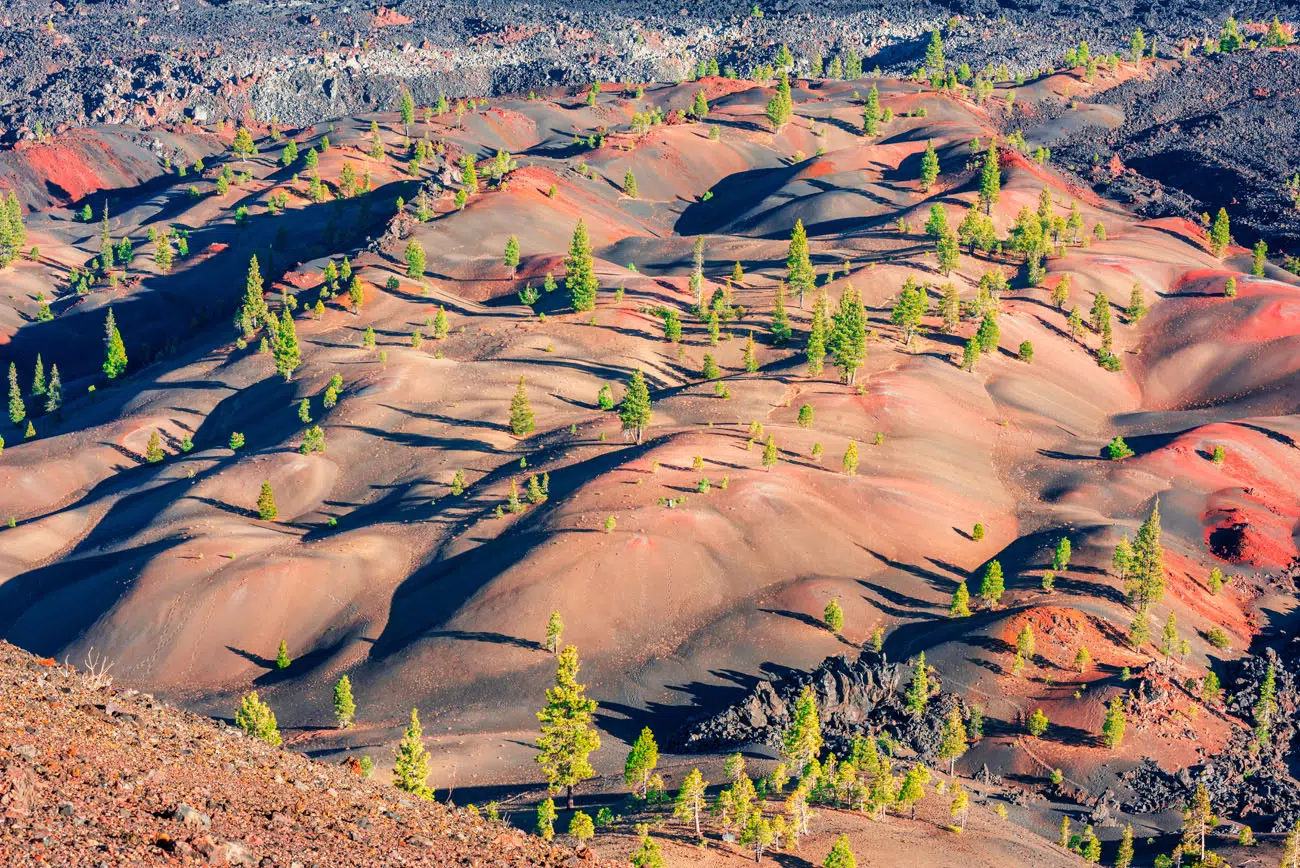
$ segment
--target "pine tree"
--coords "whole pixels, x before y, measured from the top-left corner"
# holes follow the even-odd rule
[[[829,349],[836,367],[840,369],[842,381],[850,385],[854,385],[857,371],[866,355],[866,313],[859,294],[852,284],[847,284],[841,296],[838,311],[833,315]]]
[[[570,294],[571,303],[575,311],[582,312],[595,309],[598,282],[594,272],[594,260],[585,222],[580,218],[574,232],[568,256],[565,261],[565,285]]]
[[[524,377],[521,376],[516,390],[510,404],[510,430],[519,439],[535,431],[535,415],[531,408],[528,397]]]
[[[701,817],[707,805],[706,796],[708,785],[698,769],[692,769],[683,780],[675,801],[673,817],[682,821],[694,824],[697,837],[702,838]]]
[[[110,305],[105,324],[105,360],[102,369],[109,379],[115,379],[124,373],[128,364],[128,360],[123,340],[117,326],[113,311]]]
[[[1271,741],[1273,723],[1277,708],[1276,671],[1274,664],[1270,662],[1260,687],[1260,691],[1252,710],[1255,725],[1254,729],[1257,743],[1261,746],[1268,745]]]
[[[702,120],[706,119],[709,113],[709,108],[707,99],[703,91],[697,91],[694,98],[693,106],[691,112],[697,120]]]
[[[47,386],[46,393],[45,412],[48,414],[54,413],[60,409],[62,404],[62,387],[60,374],[57,364],[52,366],[50,378]]]
[[[449,324],[447,315],[444,307],[440,306],[434,317],[433,334],[435,340],[443,340],[449,335]]]
[[[820,719],[815,697],[810,686],[805,686],[796,703],[789,728],[785,732],[783,743],[783,754],[789,766],[798,776],[802,776],[807,768],[817,759],[823,744],[820,725]]]
[[[1112,698],[1108,704],[1102,727],[1103,742],[1107,748],[1114,750],[1118,749],[1124,737],[1126,726],[1126,719],[1122,701],[1120,697],[1116,696]]]
[[[595,828],[591,817],[583,811],[577,811],[571,817],[567,833],[581,843],[592,839],[595,834]]]
[[[1134,854],[1134,834],[1132,824],[1130,823],[1125,825],[1119,845],[1114,864],[1114,868],[1130,868]]]
[[[26,419],[26,408],[19,382],[16,364],[11,361],[9,369],[9,417],[14,425],[18,425]]]
[[[425,271],[426,261],[426,256],[423,246],[417,241],[411,240],[405,249],[405,260],[407,264],[407,277],[411,279],[422,279]]]
[[[260,700],[255,690],[242,698],[240,706],[235,715],[235,724],[250,736],[261,740],[272,746],[280,746],[282,741],[275,715],[268,705]]]
[[[275,662],[276,668],[282,670],[288,668],[292,662],[288,652],[286,640],[281,639],[278,650]]]
[[[822,864],[822,868],[857,868],[857,864],[847,836],[841,834],[826,857]]]
[[[785,343],[792,336],[792,331],[785,307],[785,285],[783,281],[778,283],[775,295],[770,327],[770,331],[774,343],[778,345]]]
[[[758,369],[758,364],[755,351],[755,346],[752,329],[751,330],[744,345],[743,356],[743,364],[744,370],[748,373],[755,373]]]
[[[393,785],[399,789],[424,799],[432,799],[433,792],[426,783],[429,772],[429,761],[428,754],[423,742],[423,736],[417,708],[412,708],[410,722],[400,742],[394,749],[395,761],[392,774]]]
[[[653,733],[649,727],[644,727],[631,749],[625,762],[624,776],[626,782],[632,789],[633,794],[643,799],[647,797],[652,777],[658,761],[658,748]]]
[[[352,691],[351,681],[348,675],[344,673],[334,685],[333,697],[334,713],[338,729],[346,729],[352,727],[356,709]]]
[[[1217,257],[1223,257],[1230,242],[1230,225],[1228,215],[1225,208],[1220,208],[1214,221],[1210,234],[1210,245],[1212,253]]]
[[[634,371],[628,382],[623,399],[619,409],[619,415],[624,431],[630,432],[634,435],[636,444],[640,445],[645,430],[652,418],[651,401],[643,373],[639,369]]]
[[[931,74],[941,73],[945,70],[946,64],[943,41],[938,29],[931,29],[930,39],[925,56],[925,66]]]
[[[1126,578],[1129,598],[1144,613],[1151,604],[1160,602],[1164,595],[1165,581],[1159,505],[1157,500],[1150,515],[1140,527],[1132,549],[1132,556],[1127,569]]]
[[[1058,542],[1053,557],[1053,564],[1052,569],[1057,572],[1067,571],[1072,554],[1071,544],[1069,538],[1063,536]]]
[[[773,435],[768,434],[761,460],[762,466],[769,469],[778,463],[778,450]]]
[[[990,608],[998,604],[1004,592],[1004,580],[1001,565],[997,560],[992,560],[987,567],[981,583],[980,595],[985,604]]]
[[[47,389],[46,379],[43,362],[41,354],[38,354],[35,362],[32,381],[31,394],[33,398],[45,396]]]
[[[156,429],[152,431],[146,446],[145,456],[147,463],[159,463],[163,461],[165,457],[159,433]]]
[[[290,381],[301,360],[301,354],[294,321],[287,305],[283,310],[275,336],[273,347],[273,354],[277,372],[283,376],[286,382]]]
[[[638,190],[636,178],[631,169],[628,169],[625,174],[622,185],[623,193],[631,199],[638,199]]]
[[[557,817],[557,813],[553,799],[548,797],[539,802],[536,812],[536,831],[543,840],[550,841],[554,836],[554,822]]]
[[[963,831],[969,808],[969,795],[958,780],[953,782],[952,797],[950,805],[950,815],[958,819],[958,825],[956,829],[959,833]]]
[[[925,797],[925,786],[930,780],[929,770],[918,762],[913,764],[904,777],[897,796],[897,801],[900,807],[910,809],[911,819],[915,819],[916,804]]]
[[[1282,857],[1280,863],[1280,868],[1300,868],[1300,818],[1296,822],[1286,837],[1282,850]]]
[[[665,863],[657,842],[652,839],[646,826],[638,826],[641,833],[639,849],[628,859],[635,868],[665,868]]]
[[[275,503],[272,488],[269,481],[263,481],[257,502],[257,506],[259,517],[263,520],[270,521],[276,519],[278,515],[278,510]]]
[[[987,214],[991,214],[992,206],[997,203],[1000,197],[1000,170],[999,157],[996,138],[990,142],[982,165],[979,196],[979,202],[984,205]]]
[[[1037,708],[1029,717],[1027,723],[1027,730],[1031,736],[1038,737],[1042,736],[1046,731],[1049,725],[1049,721],[1046,715],[1041,708]]]
[[[1208,791],[1204,784],[1199,783],[1185,813],[1182,846],[1183,853],[1191,853],[1199,850],[1199,860],[1196,864],[1204,864],[1206,856],[1206,839],[1209,833],[1219,822],[1213,812]]]
[[[924,652],[920,652],[913,676],[906,694],[906,707],[911,715],[918,718],[924,715],[930,698],[930,687],[929,674]]]
[[[563,622],[559,611],[553,611],[549,617],[546,629],[544,648],[548,653],[558,654],[560,650],[560,644],[563,631]]]
[[[826,349],[826,344],[829,323],[828,302],[825,293],[821,292],[814,304],[808,342],[805,352],[809,376],[818,376],[822,373]]]
[[[967,748],[968,734],[959,709],[955,704],[949,712],[944,725],[938,755],[940,759],[945,759],[949,761],[949,775],[954,774],[955,760],[965,754]]]
[[[909,346],[920,326],[928,307],[928,300],[924,289],[916,285],[915,281],[909,276],[906,281],[895,305],[891,312],[891,322],[901,328],[904,345]]]
[[[805,229],[801,220],[797,220],[792,233],[786,260],[787,268],[786,281],[793,291],[798,292],[801,308],[805,293],[813,291],[815,284],[815,274],[810,261],[808,241]]]
[[[1159,649],[1167,664],[1178,648],[1180,638],[1178,633],[1175,614],[1172,610],[1168,616],[1162,632],[1161,643]]]
[[[863,111],[863,133],[868,136],[874,136],[878,134],[881,112],[878,87],[873,84],[867,96]]]
[[[844,614],[841,606],[837,599],[832,599],[827,604],[824,611],[824,622],[829,630],[837,635],[842,632],[844,621]]]
[[[782,127],[789,121],[793,114],[793,105],[787,73],[783,71],[778,75],[776,91],[766,107],[766,115],[772,125],[775,132],[779,132]]]
[[[933,140],[929,140],[921,161],[920,178],[922,192],[929,192],[939,174],[939,161],[933,144]]]
[[[958,585],[956,590],[953,595],[950,605],[950,615],[953,617],[968,617],[971,613],[969,606],[969,601],[970,597],[967,587],[966,582],[962,581]]]
[[[413,98],[409,90],[403,88],[400,95],[399,102],[399,110],[401,122],[405,128],[414,123],[415,109]]]
[[[541,734],[537,741],[539,752],[536,760],[542,767],[552,792],[567,790],[567,806],[573,808],[573,787],[596,774],[588,761],[589,754],[600,748],[600,737],[590,723],[598,703],[585,696],[585,687],[576,681],[579,668],[577,649],[568,645],[560,654],[555,686],[547,691],[547,703],[537,716],[541,724]]]
[[[1036,647],[1036,638],[1030,623],[1025,623],[1017,637],[1017,650],[1026,661],[1032,661],[1035,655]]]
[[[520,255],[518,239],[514,234],[508,237],[503,256],[503,264],[509,269],[511,276],[513,276],[520,262]]]
[[[247,128],[240,126],[237,130],[233,141],[232,148],[233,153],[242,161],[257,153],[257,149],[254,143],[251,135]]]

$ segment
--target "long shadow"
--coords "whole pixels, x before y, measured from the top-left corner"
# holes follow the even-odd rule
[[[918,565],[909,564],[891,559],[863,545],[859,546],[870,555],[889,567],[925,580],[934,590],[947,594],[953,591],[956,583],[952,578],[924,568]],[[909,597],[905,597],[914,605],[921,602]]]
[[[132,585],[122,577],[136,574],[150,561],[183,542],[178,536],[132,548],[76,558],[67,558],[13,577],[0,586],[0,637],[40,656],[56,656],[79,638],[106,612],[119,602]]]
[[[495,632],[481,631],[439,630],[423,634],[428,638],[442,638],[502,645],[508,645],[530,650],[545,651],[544,646],[538,642]]]

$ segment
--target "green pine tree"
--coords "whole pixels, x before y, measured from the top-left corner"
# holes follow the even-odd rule
[[[793,290],[798,293],[802,308],[804,293],[811,292],[815,285],[815,274],[810,261],[808,242],[806,232],[801,220],[796,220],[790,242],[786,260],[787,270],[786,281]]]
[[[782,344],[789,340],[793,333],[785,307],[785,285],[783,281],[778,283],[775,293],[771,322],[769,329],[774,343],[778,345]]]
[[[277,669],[283,670],[289,667],[292,662],[288,652],[286,640],[282,639],[280,642],[275,663]]]
[[[821,292],[814,304],[807,346],[805,351],[809,376],[818,376],[822,373],[826,351],[829,323],[828,301],[824,292]]]
[[[418,241],[412,240],[407,245],[404,256],[407,267],[406,276],[411,279],[422,279],[425,271],[426,263],[426,255],[423,247]]]
[[[394,752],[395,761],[392,775],[393,785],[399,789],[425,799],[431,799],[433,794],[426,782],[429,773],[428,762],[428,754],[423,742],[422,730],[417,709],[412,708],[410,723]]]
[[[637,445],[641,443],[644,432],[652,419],[651,401],[643,373],[638,368],[630,378],[618,412],[624,431],[633,433]]]
[[[264,741],[272,746],[280,746],[282,741],[275,715],[268,705],[260,700],[256,690],[242,698],[240,706],[235,715],[235,724],[250,736]]]
[[[123,340],[117,325],[113,311],[110,305],[105,324],[105,360],[103,366],[104,373],[111,379],[115,379],[124,373],[128,364],[128,360]]]
[[[585,695],[585,687],[577,681],[579,662],[576,648],[568,645],[560,654],[555,686],[547,690],[546,703],[537,716],[541,724],[541,734],[537,740],[539,751],[536,761],[541,765],[552,792],[567,791],[567,807],[573,808],[573,787],[596,774],[589,761],[590,754],[599,748],[601,741],[591,722],[597,703]]]
[[[971,613],[969,606],[969,602],[970,598],[966,583],[962,580],[953,595],[950,605],[950,615],[954,617],[968,617]]]
[[[816,699],[810,686],[805,686],[796,703],[790,724],[785,733],[783,743],[783,754],[790,768],[799,776],[817,759],[823,744],[819,714]]]
[[[26,418],[26,408],[18,377],[16,364],[11,362],[9,368],[9,417],[14,425],[20,425]]]
[[[352,727],[356,709],[352,691],[352,685],[348,674],[343,674],[334,686],[333,697],[334,713],[338,729],[346,729]]]
[[[990,142],[982,164],[979,196],[979,201],[985,208],[986,214],[991,214],[992,206],[997,203],[1000,197],[1000,169],[998,148],[996,138]]]
[[[521,376],[516,390],[510,404],[510,428],[514,436],[521,438],[535,431],[535,415],[531,408],[528,397],[524,377]]]
[[[1213,223],[1210,235],[1210,244],[1211,250],[1216,257],[1223,257],[1230,242],[1230,223],[1226,209],[1220,208]]]
[[[855,382],[857,371],[866,355],[866,313],[859,293],[851,284],[847,284],[841,296],[838,310],[832,317],[832,325],[828,347],[836,367],[840,369],[842,381],[852,386]]]
[[[940,759],[945,759],[949,761],[949,775],[954,774],[955,760],[965,754],[967,749],[968,735],[967,730],[958,707],[954,705],[950,710],[944,724],[938,755]]]
[[[982,580],[980,592],[981,598],[987,606],[992,607],[999,603],[1005,589],[1002,569],[1000,564],[997,560],[993,560],[988,565]]]
[[[278,510],[275,503],[272,488],[269,481],[263,481],[257,502],[257,506],[259,517],[263,520],[270,521],[276,519],[278,515]]]
[[[273,355],[277,372],[283,376],[286,382],[291,380],[294,372],[301,362],[301,354],[294,321],[287,305],[283,310],[275,336],[273,347]]]
[[[923,192],[929,192],[939,174],[940,167],[938,158],[934,147],[933,140],[929,140],[921,162],[920,176],[921,188]]]
[[[658,762],[658,748],[653,733],[649,727],[644,727],[625,760],[624,779],[631,788],[634,795],[643,799],[647,797],[653,774]]]
[[[906,709],[915,717],[920,717],[925,713],[930,697],[930,687],[929,674],[924,652],[920,652],[913,676],[906,694]]]
[[[570,294],[570,300],[574,310],[580,312],[589,311],[595,308],[598,283],[594,270],[594,258],[585,222],[580,218],[574,231],[568,256],[565,261],[565,285]]]

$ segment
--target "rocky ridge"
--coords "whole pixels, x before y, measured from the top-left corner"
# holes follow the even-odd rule
[[[7,687],[0,695],[0,865],[49,865],[200,864],[321,868],[341,866],[566,866],[602,864],[588,850],[564,850],[510,828],[440,804],[424,801],[359,776],[359,762],[328,766],[253,739],[229,726],[177,709],[136,690],[115,688],[101,664],[87,674],[0,642],[0,678]]]

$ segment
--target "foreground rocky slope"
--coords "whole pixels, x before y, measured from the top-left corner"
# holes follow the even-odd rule
[[[273,748],[232,728],[172,707],[136,690],[115,688],[101,670],[83,673],[0,642],[0,844],[0,863],[9,866],[198,864],[319,868],[338,866],[560,866],[598,863],[590,853],[579,856],[508,828],[362,779],[351,764],[321,764],[289,751]]]

